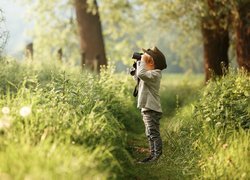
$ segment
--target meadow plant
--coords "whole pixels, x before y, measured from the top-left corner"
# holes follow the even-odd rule
[[[193,116],[194,122],[201,122],[201,128],[197,135],[199,135],[197,139],[193,144],[195,149],[199,151],[200,156],[198,165],[200,168],[200,174],[195,175],[198,179],[202,178],[209,179],[247,179],[250,177],[249,166],[250,165],[249,152],[250,146],[249,141],[250,137],[249,133],[250,119],[249,109],[250,95],[250,79],[246,72],[240,70],[236,71],[231,69],[224,77],[210,81],[202,92],[202,95],[199,101],[197,101]]]
[[[3,113],[0,122],[1,129],[0,140],[0,179],[6,177],[16,179],[37,179],[41,178],[50,179],[80,179],[84,178],[89,179],[115,178],[124,176],[128,172],[132,162],[126,148],[126,124],[134,124],[127,112],[127,107],[131,109],[133,104],[132,99],[126,97],[125,87],[127,82],[116,78],[113,73],[112,68],[103,69],[100,75],[96,75],[86,71],[80,71],[79,68],[69,68],[61,67],[57,64],[49,65],[44,64],[36,65],[18,63],[10,61],[0,73],[1,82],[0,87],[1,94],[0,99],[0,105]],[[12,121],[7,121],[6,117],[10,119]]]
[[[249,106],[250,98],[250,79],[244,71],[238,71],[230,70],[226,76],[216,80],[209,82],[203,93],[203,94],[200,100],[197,104],[195,115],[196,119],[203,121],[204,125],[208,125],[213,128],[220,130],[230,129],[233,130],[239,128],[250,128],[250,114],[248,110]]]

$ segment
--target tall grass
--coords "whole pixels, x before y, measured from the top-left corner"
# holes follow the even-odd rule
[[[0,138],[0,179],[124,179],[135,178],[148,179],[152,178],[165,179],[249,179],[250,175],[249,168],[250,164],[249,153],[250,146],[249,141],[250,137],[248,128],[250,109],[250,80],[246,73],[230,71],[227,76],[223,77],[204,86],[203,77],[195,75],[163,75],[161,90],[161,100],[164,113],[161,122],[161,129],[164,145],[163,155],[158,163],[154,163],[136,167],[130,154],[142,157],[133,146],[140,146],[147,147],[143,124],[139,112],[136,108],[136,101],[132,95],[133,81],[128,75],[120,74],[114,74],[113,68],[102,69],[100,76],[73,67],[69,67],[59,64],[18,63],[12,60],[1,61],[0,74]]]
[[[119,79],[114,76],[112,68],[103,69],[100,76],[92,74],[86,71],[82,72],[80,69],[64,67],[57,64],[43,65],[20,64],[14,61],[4,62],[0,72],[0,90],[1,94],[0,99],[0,106],[2,110],[0,117],[1,132],[0,137],[0,179],[102,179],[122,177],[129,173],[132,161],[126,149],[126,129],[128,124],[133,127],[133,122],[128,114],[129,110],[133,109],[133,100],[127,97],[127,90],[126,79]]]
[[[250,179],[250,169],[249,171],[250,161],[249,155],[250,149],[250,145],[249,141],[250,137],[249,131],[250,121],[249,105],[250,99],[250,78],[244,71],[236,71],[230,70],[226,76],[218,80],[210,82],[202,94],[201,99],[197,102],[197,106],[194,113],[194,120],[201,123],[201,129],[199,132],[199,137],[196,142],[197,148],[200,152],[200,156],[199,166],[201,169],[201,174],[198,178],[202,177],[210,179],[222,178],[225,179]]]
[[[250,137],[249,130],[246,125],[249,123],[250,114],[249,113],[249,106],[250,102],[249,93],[250,80],[248,75],[243,72],[230,70],[226,76],[210,82],[205,86],[201,77],[197,77],[169,75],[165,76],[162,83],[162,90],[161,94],[163,107],[165,112],[163,119],[161,121],[161,132],[163,140],[163,155],[159,162],[142,166],[138,173],[142,171],[146,172],[150,168],[150,174],[142,175],[143,179],[149,179],[153,178],[158,179],[249,179],[250,175],[248,166],[250,166],[249,152],[250,146],[249,141]],[[138,142],[146,138],[142,135]],[[142,146],[147,147],[146,140]],[[221,126],[215,124],[220,122]],[[139,156],[137,152],[134,156]]]
[[[160,119],[161,134],[163,141],[163,155],[157,163],[151,163],[140,166],[138,166],[136,174],[140,179],[190,179],[199,173],[199,169],[196,165],[198,161],[198,152],[192,150],[192,144],[195,140],[195,132],[194,127],[197,127],[193,124],[192,117],[193,106],[190,105],[195,102],[199,96],[199,92],[203,87],[204,83],[202,75],[197,75],[187,74],[183,75],[173,74],[163,74],[161,86],[161,92],[160,92],[163,111],[163,116],[161,120]],[[141,152],[146,148],[148,148],[148,144],[145,135],[143,131],[138,131],[138,133],[132,137],[130,137],[132,145],[141,147],[141,149],[135,149],[132,154],[134,158],[139,159],[147,156],[147,151]]]

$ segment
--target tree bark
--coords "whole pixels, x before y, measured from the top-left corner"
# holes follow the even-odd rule
[[[217,76],[221,76],[225,74],[228,67],[229,61],[228,57],[229,41],[229,33],[227,21],[228,15],[228,11],[225,10],[223,5],[219,2],[212,0],[207,0],[208,13],[207,16],[201,19],[201,29],[203,38],[204,58],[205,80],[206,82],[213,77],[213,75]],[[222,22],[226,22],[225,26],[220,25]]]
[[[33,43],[30,43],[26,45],[25,50],[25,55],[26,59],[34,60],[33,59]]]
[[[241,4],[239,5],[238,10],[238,16],[236,24],[236,42],[237,46],[236,48],[237,60],[239,67],[239,68],[243,68],[248,72],[250,72],[250,23],[250,2],[246,2],[248,3]]]
[[[96,6],[96,13],[94,14],[91,12],[87,12],[88,4],[87,5],[87,0],[75,0],[75,4],[76,16],[78,24],[78,28],[80,37],[81,57],[82,60],[81,65],[85,64],[86,67],[91,70],[99,72],[100,70],[100,66],[103,65],[107,65],[105,50],[104,40],[103,40],[101,23],[98,11],[98,7],[96,1],[96,0],[94,2]]]
[[[202,29],[203,40],[204,54],[204,59],[205,79],[206,83],[213,75],[220,76],[224,75],[225,73],[225,69],[228,69],[229,60],[228,59],[229,38],[229,34],[227,30],[221,29],[208,29],[204,27]]]
[[[62,48],[59,48],[57,51],[57,57],[59,62],[62,62],[63,52]]]

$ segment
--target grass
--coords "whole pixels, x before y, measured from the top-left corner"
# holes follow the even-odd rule
[[[203,92],[209,91],[211,92],[216,91],[227,92],[227,87],[230,87],[233,81],[241,82],[237,86],[233,86],[232,89],[241,89],[235,93],[231,93],[231,101],[244,99],[238,102],[245,102],[249,101],[249,97],[246,92],[250,92],[249,85],[249,80],[246,75],[231,73],[223,79],[218,81],[225,84],[222,87],[219,82],[210,90],[211,86],[204,86],[203,80],[202,76],[185,76],[167,75],[163,78],[161,95],[163,107],[165,112],[161,122],[161,133],[164,145],[163,151],[163,155],[157,163],[139,165],[135,172],[139,179],[219,179],[228,179],[232,178],[239,179],[250,179],[249,167],[250,163],[249,156],[250,149],[249,140],[250,138],[248,130],[232,130],[228,127],[228,131],[219,131],[213,127],[208,127],[205,120],[197,117],[197,113],[204,109],[213,108],[213,104],[218,102],[218,100],[222,100],[221,106],[225,106],[228,102],[227,98],[224,100],[214,97],[210,97],[210,101],[206,103],[207,107],[199,107],[207,99]],[[148,153],[148,145],[144,133],[138,130],[138,134],[131,135],[131,146],[139,145],[139,148],[132,150],[132,155],[135,159],[145,157]],[[236,102],[237,106],[232,106],[232,110],[235,110],[234,117],[250,117],[246,112],[248,106],[242,106],[240,111]],[[241,92],[247,96],[238,95]],[[220,96],[220,94],[214,94],[214,96]],[[227,121],[227,116],[224,120]]]
[[[135,172],[138,176],[139,179],[177,179],[190,178],[197,174],[197,168],[193,166],[197,161],[196,157],[197,153],[190,148],[192,145],[192,137],[190,137],[185,129],[181,129],[184,123],[188,123],[184,120],[190,118],[190,104],[196,100],[199,93],[199,89],[203,87],[203,76],[185,75],[187,76],[168,74],[164,74],[161,87],[161,99],[163,110],[163,117],[161,120],[161,134],[163,141],[163,154],[158,163],[139,165]],[[132,150],[132,156],[136,159],[142,158],[148,155],[148,146],[144,131],[138,130],[138,133],[130,136],[131,142],[131,147],[135,146],[140,147]],[[188,80],[192,78],[192,82]]]
[[[126,92],[123,88],[125,82],[116,80],[110,69],[103,70],[99,77],[88,72],[81,72],[80,69],[74,68],[68,70],[55,64],[53,65],[39,65],[19,64],[13,61],[6,63],[0,74],[1,80],[0,93],[1,91],[0,102],[2,112],[0,116],[0,158],[1,162],[0,169],[0,178],[23,179],[29,178],[34,179],[87,179],[91,178],[98,179],[113,179],[122,177],[129,173],[129,166],[131,166],[131,159],[126,150],[126,130],[125,123],[129,124],[133,127],[133,121],[128,122],[128,111],[132,107],[133,102],[126,97]],[[117,82],[114,86],[113,82]]]
[[[54,64],[34,64],[18,63],[14,61],[4,62],[0,69],[0,105],[2,112],[0,116],[0,179],[204,179],[227,179],[231,177],[238,179],[249,179],[250,175],[249,168],[250,163],[249,154],[250,146],[249,142],[250,136],[248,130],[239,128],[222,131],[215,128],[204,120],[209,116],[221,121],[232,120],[232,117],[246,120],[249,116],[249,84],[248,77],[243,74],[232,74],[219,81],[211,82],[209,86],[204,87],[203,75],[197,75],[187,74],[183,75],[171,74],[164,74],[162,79],[161,94],[162,107],[164,112],[161,121],[161,132],[163,140],[163,155],[157,163],[138,165],[136,161],[146,156],[149,152],[146,138],[144,132],[144,127],[139,111],[136,107],[136,100],[132,95],[134,82],[130,76],[123,74],[114,74],[112,68],[104,69],[99,76],[77,68]],[[222,106],[226,106],[231,108],[233,116],[223,116]],[[205,92],[211,92],[209,102]],[[227,96],[220,96],[221,92],[227,92]],[[230,95],[230,101],[225,99]],[[232,107],[229,102],[234,102]]]

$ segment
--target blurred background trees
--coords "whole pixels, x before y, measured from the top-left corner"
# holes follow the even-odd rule
[[[93,9],[88,8],[87,0],[75,0],[74,5],[75,5],[76,17],[78,23],[78,27],[80,39],[81,51],[81,64],[86,66],[90,68],[91,70],[96,71],[100,71],[100,66],[103,65],[107,65],[107,61],[106,59],[104,43],[102,33],[101,21],[99,16],[98,7],[96,0],[93,1]]]
[[[243,68],[249,71],[249,63],[250,59],[249,50],[249,38],[250,30],[249,26],[250,18],[250,0],[179,0],[171,1],[161,0],[155,1],[135,0],[52,0],[47,2],[40,0],[20,0],[24,5],[28,5],[27,17],[34,23],[34,27],[29,34],[33,37],[34,51],[34,58],[45,59],[47,55],[57,57],[68,63],[80,65],[85,64],[92,69],[98,70],[100,65],[106,65],[107,61],[116,63],[118,68],[133,64],[130,56],[135,51],[139,51],[142,47],[146,48],[156,45],[162,50],[166,56],[169,67],[168,72],[205,72],[205,77],[206,81],[210,79],[212,74],[220,76],[224,74],[230,63],[233,64],[237,60],[239,67]]]
[[[237,49],[236,47],[237,53],[237,59],[239,66],[245,69],[249,72],[250,72],[250,1],[248,0],[240,0],[236,1],[233,14],[234,16],[234,24],[236,33]]]
[[[6,45],[8,37],[8,31],[6,29],[5,24],[5,20],[1,7],[0,8],[0,58],[4,49],[5,44]]]

